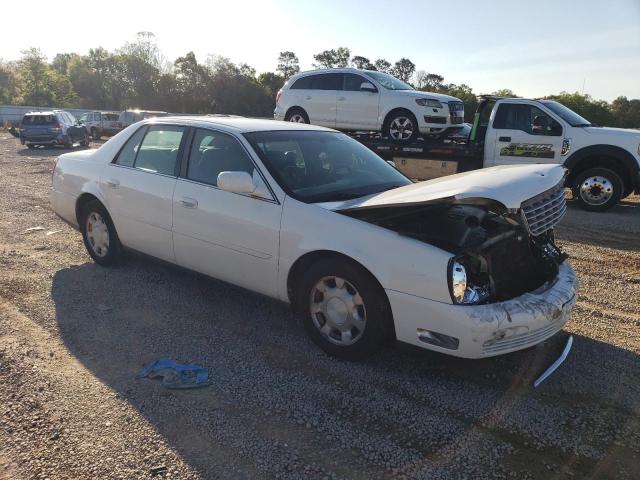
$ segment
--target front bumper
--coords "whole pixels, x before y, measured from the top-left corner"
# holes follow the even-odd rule
[[[559,273],[555,280],[535,291],[504,302],[473,306],[446,304],[390,290],[386,290],[393,314],[397,340],[455,356],[467,358],[483,358],[516,351],[538,344],[557,333],[569,319],[570,311],[577,299],[578,280],[572,267],[566,262],[559,266]],[[435,340],[430,343],[424,341],[427,336]]]

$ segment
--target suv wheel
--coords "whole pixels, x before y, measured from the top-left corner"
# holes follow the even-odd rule
[[[339,259],[325,259],[314,264],[305,272],[296,295],[296,309],[302,317],[305,329],[312,340],[328,354],[351,361],[364,359],[378,350],[391,335],[392,329],[391,315],[385,292],[370,274],[359,267]]]
[[[89,254],[96,263],[105,266],[111,266],[117,264],[122,252],[122,248],[116,231],[112,221],[108,213],[102,204],[98,200],[94,200],[87,203],[82,209],[81,224],[82,233],[85,246]]]
[[[101,136],[98,130],[99,129],[93,128],[91,130],[91,136],[95,141],[100,140]]]
[[[616,205],[622,196],[624,188],[623,183],[619,175],[614,171],[610,169],[601,167],[590,168],[578,174],[574,181],[572,188],[573,197],[578,201],[581,208],[590,211],[604,211]]]
[[[304,123],[309,124],[310,122],[308,116],[304,110],[300,109],[292,109],[285,115],[285,121],[296,123]]]
[[[397,112],[389,118],[384,127],[383,134],[394,141],[406,142],[416,139],[419,133],[417,120],[414,115],[409,112]]]

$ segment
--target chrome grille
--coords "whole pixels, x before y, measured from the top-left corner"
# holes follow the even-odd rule
[[[494,354],[515,349],[521,349],[541,342],[552,336],[564,327],[565,321],[558,321],[533,331],[513,336],[502,340],[488,341],[484,342],[483,347],[483,353],[488,354]]]
[[[527,229],[532,235],[536,236],[555,226],[562,219],[566,212],[566,203],[564,195],[564,179],[556,186],[522,203],[521,206],[524,223]]]

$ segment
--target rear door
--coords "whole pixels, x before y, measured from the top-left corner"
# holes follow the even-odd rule
[[[375,130],[377,126],[379,103],[379,92],[362,91],[360,87],[363,82],[371,83],[361,75],[349,73],[343,74],[343,83],[342,90],[338,92],[337,99],[337,107],[336,128],[347,130]]]
[[[208,129],[195,129],[188,159],[181,176],[177,181],[173,202],[173,235],[176,260],[179,265],[272,296],[277,296],[277,270],[280,222],[283,207],[274,197],[267,199],[225,191],[217,187],[218,174],[224,171],[242,171],[264,180],[246,149],[236,137],[226,133]]]
[[[317,125],[333,128],[336,126],[336,104],[338,91],[342,88],[342,73],[324,73],[322,74],[315,74],[305,78],[309,78],[307,87],[301,96],[302,106],[309,117],[310,123]]]
[[[172,231],[172,203],[178,169],[178,160],[184,147],[186,127],[171,125],[152,125],[141,127],[130,137],[112,163],[105,168],[101,180],[101,185],[107,206],[123,244],[128,247],[167,261],[174,262]]]
[[[561,163],[561,150],[563,138],[563,129],[559,122],[554,118],[534,104],[503,101],[498,104],[491,127],[486,139],[488,150],[493,143],[493,158],[487,158],[485,162],[487,166],[494,165],[544,163]]]

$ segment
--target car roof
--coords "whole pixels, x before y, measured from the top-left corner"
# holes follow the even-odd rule
[[[324,131],[336,131],[328,128],[313,125],[280,121],[260,118],[251,118],[234,116],[216,115],[209,116],[205,115],[201,115],[185,116],[182,115],[178,116],[170,116],[153,118],[142,121],[147,124],[163,124],[167,123],[207,128],[208,127],[220,127],[240,133],[244,133],[260,131],[289,130]]]
[[[370,70],[360,69],[355,68],[351,67],[343,67],[339,68],[335,68],[317,69],[304,71],[297,74],[291,77],[292,78],[302,77],[313,74],[336,73],[364,73],[375,72]],[[385,73],[383,72],[377,72],[378,73]]]
[[[62,112],[62,110],[50,110],[46,111],[35,111],[27,112],[25,115],[25,116],[30,115],[54,115],[57,113]]]

